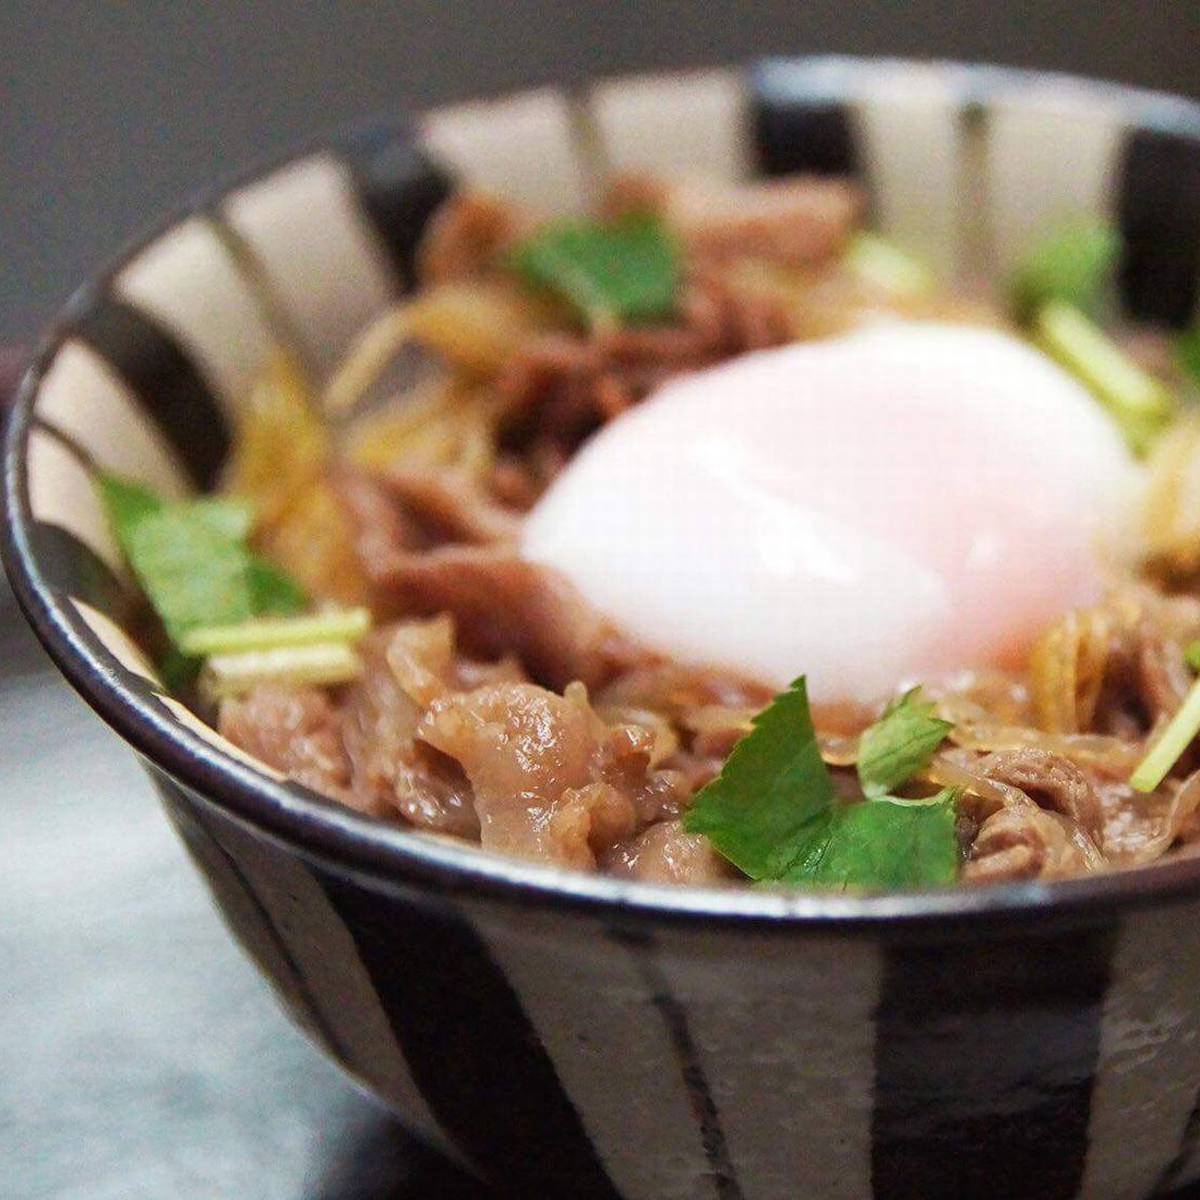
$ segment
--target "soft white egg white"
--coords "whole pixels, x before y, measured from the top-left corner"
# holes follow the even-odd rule
[[[565,574],[592,603],[637,639],[683,661],[726,666],[779,686],[803,673],[817,701],[875,701],[905,681],[930,680],[961,669],[1014,661],[1055,615],[1098,596],[1107,568],[1104,530],[1116,528],[1138,475],[1115,427],[1083,387],[1037,350],[1001,331],[936,323],[895,323],[824,341],[759,352],[673,381],[589,440],[525,521],[522,553]]]

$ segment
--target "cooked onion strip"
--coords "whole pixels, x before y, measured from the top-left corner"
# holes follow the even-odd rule
[[[1031,802],[1024,792],[1013,786],[993,780],[944,756],[938,756],[933,760],[924,776],[940,787],[954,787],[990,802],[994,807],[991,812],[1006,807],[1019,807]]]
[[[451,368],[475,379],[494,375],[512,353],[548,324],[550,311],[546,305],[504,280],[480,279],[469,283],[450,281],[421,292],[412,299],[383,313],[359,338],[326,388],[324,402],[327,413],[339,416],[351,412],[409,343],[416,343],[435,353]]]
[[[1188,776],[1181,784],[1167,783],[1168,797],[1161,792],[1149,794],[1142,798],[1146,805],[1167,800],[1165,810],[1157,820],[1157,830],[1146,834],[1137,827],[1141,815],[1134,809],[1131,816],[1124,816],[1120,823],[1120,830],[1110,855],[1111,861],[1121,866],[1133,866],[1155,861],[1168,851],[1179,837],[1182,830],[1200,806],[1200,770]],[[1138,830],[1138,835],[1130,839],[1127,830]],[[1119,833],[1127,833],[1123,839]]]
[[[949,695],[939,698],[940,714],[956,724],[948,738],[962,748],[982,752],[1028,748],[1039,748],[1100,771],[1113,778],[1125,778],[1133,770],[1143,752],[1140,745],[1104,734],[1084,733],[1073,734],[1044,732],[1035,728],[996,721],[982,708],[964,697]]]
[[[1149,557],[1180,573],[1192,572],[1200,563],[1200,415],[1192,414],[1184,417],[1156,443],[1148,459],[1148,479],[1142,510],[1141,533]]]
[[[828,766],[843,767],[852,766],[857,762],[859,749],[859,735],[850,736],[818,733],[818,742],[822,759]]]
[[[1079,854],[1087,871],[1092,872],[1104,870],[1108,864],[1104,854],[1085,830],[1068,817],[1054,810],[1041,809],[1045,816],[1059,825],[1062,829],[1066,838],[1074,847]]]
[[[335,417],[349,413],[411,339],[411,325],[408,305],[403,305],[388,310],[362,333],[326,387],[323,399],[326,412]]]
[[[1039,726],[1048,733],[1076,734],[1090,725],[1097,707],[1112,636],[1112,621],[1102,610],[1077,608],[1046,629],[1035,644],[1030,657],[1031,691]]]

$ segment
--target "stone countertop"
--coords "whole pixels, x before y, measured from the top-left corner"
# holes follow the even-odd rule
[[[0,580],[0,1077],[0,1196],[19,1200],[407,1200],[485,1200],[486,1191],[407,1138],[390,1118],[320,1057],[285,1020],[256,971],[234,945],[162,813],[135,758],[54,673]]]

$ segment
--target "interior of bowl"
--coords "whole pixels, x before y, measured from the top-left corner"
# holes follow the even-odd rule
[[[945,277],[1001,277],[1038,229],[1085,214],[1100,214],[1118,225],[1125,247],[1116,291],[1127,316],[1178,327],[1193,319],[1200,282],[1200,107],[1176,98],[1057,76],[957,64],[818,58],[764,61],[749,66],[603,81],[573,94],[549,88],[433,111],[411,122],[370,124],[222,190],[134,247],[76,295],[48,337],[25,385],[6,450],[7,555],[16,591],[53,656],[83,694],[137,749],[193,787],[281,836],[385,870],[432,872],[444,883],[626,903],[682,912],[840,917],[974,911],[1191,885],[1200,868],[1184,862],[1155,869],[1154,880],[1130,884],[1125,877],[873,899],[675,891],[517,864],[360,818],[247,758],[168,694],[134,633],[140,601],[100,509],[93,475],[112,470],[175,497],[212,485],[229,448],[239,404],[275,347],[284,344],[319,381],[328,376],[362,328],[414,285],[414,257],[425,223],[463,182],[488,189],[548,217],[583,210],[599,177],[639,167],[727,180],[802,172],[853,176],[868,194],[873,226],[924,257]]]

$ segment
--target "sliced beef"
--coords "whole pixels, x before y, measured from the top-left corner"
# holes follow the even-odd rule
[[[520,224],[516,213],[501,200],[483,193],[466,190],[458,192],[439,208],[427,226],[419,248],[418,271],[421,282],[426,285],[476,277],[491,268],[501,247],[516,235]]]
[[[404,512],[424,529],[426,538],[432,543],[507,544],[515,542],[519,529],[519,514],[490,498],[472,479],[447,469],[391,467],[380,473],[380,483],[388,490]]]
[[[575,588],[557,573],[525,561],[508,551],[470,547],[444,547],[431,553],[398,557],[378,579],[393,606],[414,616],[447,612],[453,616],[460,642],[468,653],[491,659],[512,653],[524,666],[531,677],[557,690],[577,679],[591,687],[600,686],[621,671],[653,657],[626,638],[584,601]]]
[[[771,687],[730,670],[715,667],[693,666],[667,661],[646,661],[632,665],[597,694],[597,703],[602,706],[635,706],[658,712],[674,720],[683,720],[702,708],[717,706],[729,710],[757,712],[770,702],[774,692]]]
[[[547,453],[547,445],[566,457],[595,429],[639,402],[670,378],[705,367],[744,352],[781,344],[789,339],[789,320],[776,298],[733,287],[720,271],[707,270],[694,273],[685,283],[675,320],[654,324],[605,328],[579,333],[556,332],[534,337],[508,361],[494,384],[505,411],[505,440],[509,447],[525,454]]]
[[[706,836],[685,832],[680,821],[671,820],[652,825],[632,840],[618,844],[603,861],[602,866],[612,875],[656,883],[707,885],[726,884],[738,875],[716,851]]]
[[[397,503],[394,493],[381,478],[369,472],[342,468],[331,479],[352,519],[354,549],[363,570],[370,580],[374,580],[392,564],[398,554],[427,548],[431,541],[428,533],[417,519]]]
[[[725,189],[690,183],[680,184],[670,190],[666,200],[666,217],[692,254],[700,258],[754,257],[795,265],[811,265],[824,262],[842,253],[858,221],[862,206],[861,191],[846,181],[803,176],[761,181]]]
[[[727,185],[697,179],[673,182],[633,174],[618,176],[610,185],[601,208],[611,219],[642,212],[658,213],[681,239],[691,257],[703,260],[752,257],[792,265],[811,265],[825,262],[841,253],[858,223],[863,206],[862,191],[849,182],[813,176],[798,176]]]
[[[1145,619],[1139,625],[1135,634],[1138,691],[1148,715],[1155,721],[1173,716],[1182,704],[1193,682],[1193,677],[1187,665],[1182,644]]]
[[[1085,873],[1102,864],[1097,850],[1070,820],[1055,812],[1048,812],[1031,805],[1003,808],[989,816],[983,823],[974,839],[968,860],[963,867],[963,879],[974,882],[996,882],[1020,880],[1061,878]]]
[[[564,866],[594,868],[597,854],[634,831],[637,816],[628,794],[602,776],[608,730],[577,691],[566,697],[529,684],[494,684],[466,693],[451,693],[432,703],[419,728],[420,738],[459,763],[471,783],[480,824],[480,841],[485,848]]]
[[[453,666],[452,627],[443,619],[376,631],[359,647],[365,667],[359,679],[346,690],[342,705],[344,745],[352,767],[353,790],[361,808],[376,815],[399,814],[416,826],[472,840],[477,839],[479,828],[470,787],[458,764],[416,740],[417,726],[425,710],[426,696],[446,691]]]
[[[987,778],[1020,790],[1041,808],[1057,812],[1070,819],[1095,840],[1099,837],[1103,823],[1101,804],[1095,788],[1081,769],[1063,757],[1038,748],[1024,748],[1018,750],[993,753],[978,763],[978,772]]]
[[[351,767],[341,741],[341,719],[328,692],[313,687],[293,688],[263,684],[243,698],[225,700],[220,707],[218,727],[223,736],[264,763],[304,785],[368,812],[371,805],[361,803],[351,789]]]

